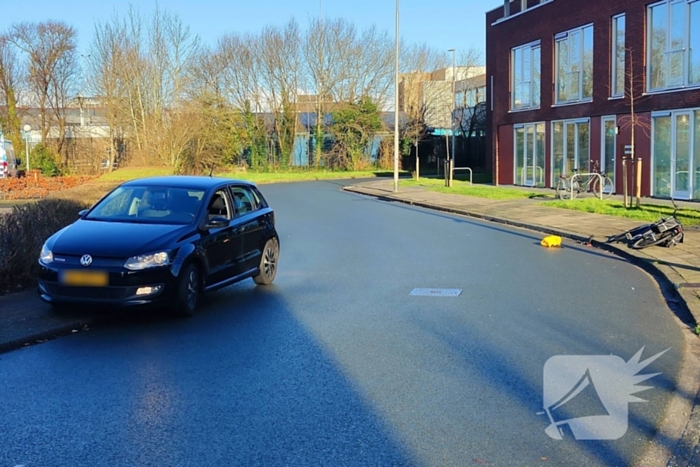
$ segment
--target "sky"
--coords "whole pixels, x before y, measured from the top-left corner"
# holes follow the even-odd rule
[[[177,14],[185,25],[189,26],[192,33],[199,35],[204,44],[214,46],[219,38],[228,33],[256,33],[266,26],[282,26],[294,17],[303,29],[310,20],[318,17],[343,18],[353,22],[360,31],[372,25],[394,36],[396,3],[392,0],[203,0],[159,0],[158,5],[169,12]],[[475,48],[483,53],[485,45],[485,13],[503,4],[498,0],[400,0],[400,38],[409,43],[424,43],[439,50],[456,49],[458,57],[461,50]],[[116,13],[123,17],[131,4],[145,16],[152,12],[156,4],[155,0],[2,0],[0,4],[0,33],[7,31],[13,23],[53,20],[63,21],[76,28],[79,35],[79,48],[81,53],[87,53],[93,36],[95,24],[108,21]]]

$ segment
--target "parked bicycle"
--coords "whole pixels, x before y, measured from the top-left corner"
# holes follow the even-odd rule
[[[573,169],[573,174],[570,178],[560,174],[556,190],[558,199],[566,200],[575,198],[581,193],[591,192],[600,199],[607,199],[613,194],[613,185],[612,181],[606,174],[599,171],[599,162],[593,160],[591,173],[580,173],[578,169]]]
[[[674,213],[669,217],[662,217],[656,223],[642,225],[608,238],[606,243],[625,242],[633,249],[641,249],[656,245],[670,248],[680,243],[683,243],[684,235],[683,228],[681,222],[677,219],[676,214],[678,208],[672,197],[671,199],[674,206]]]

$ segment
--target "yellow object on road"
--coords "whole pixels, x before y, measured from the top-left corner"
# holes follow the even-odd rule
[[[553,235],[545,237],[541,242],[541,245],[547,247],[559,247],[561,246],[562,238],[559,236]]]

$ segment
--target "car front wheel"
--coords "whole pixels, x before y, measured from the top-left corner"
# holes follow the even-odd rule
[[[258,275],[253,277],[254,282],[259,285],[270,285],[275,279],[277,270],[279,251],[279,244],[276,238],[271,238],[266,243],[262,253],[259,267],[260,271]]]
[[[195,313],[201,292],[199,270],[195,265],[190,263],[180,272],[178,285],[177,298],[174,311],[178,316],[191,316]]]

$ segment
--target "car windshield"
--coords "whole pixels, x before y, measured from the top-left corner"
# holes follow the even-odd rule
[[[113,222],[127,222],[157,224],[189,224],[194,220],[200,208],[204,194],[204,190],[174,187],[152,186],[128,186],[117,188],[93,208],[85,219],[91,220]]]

